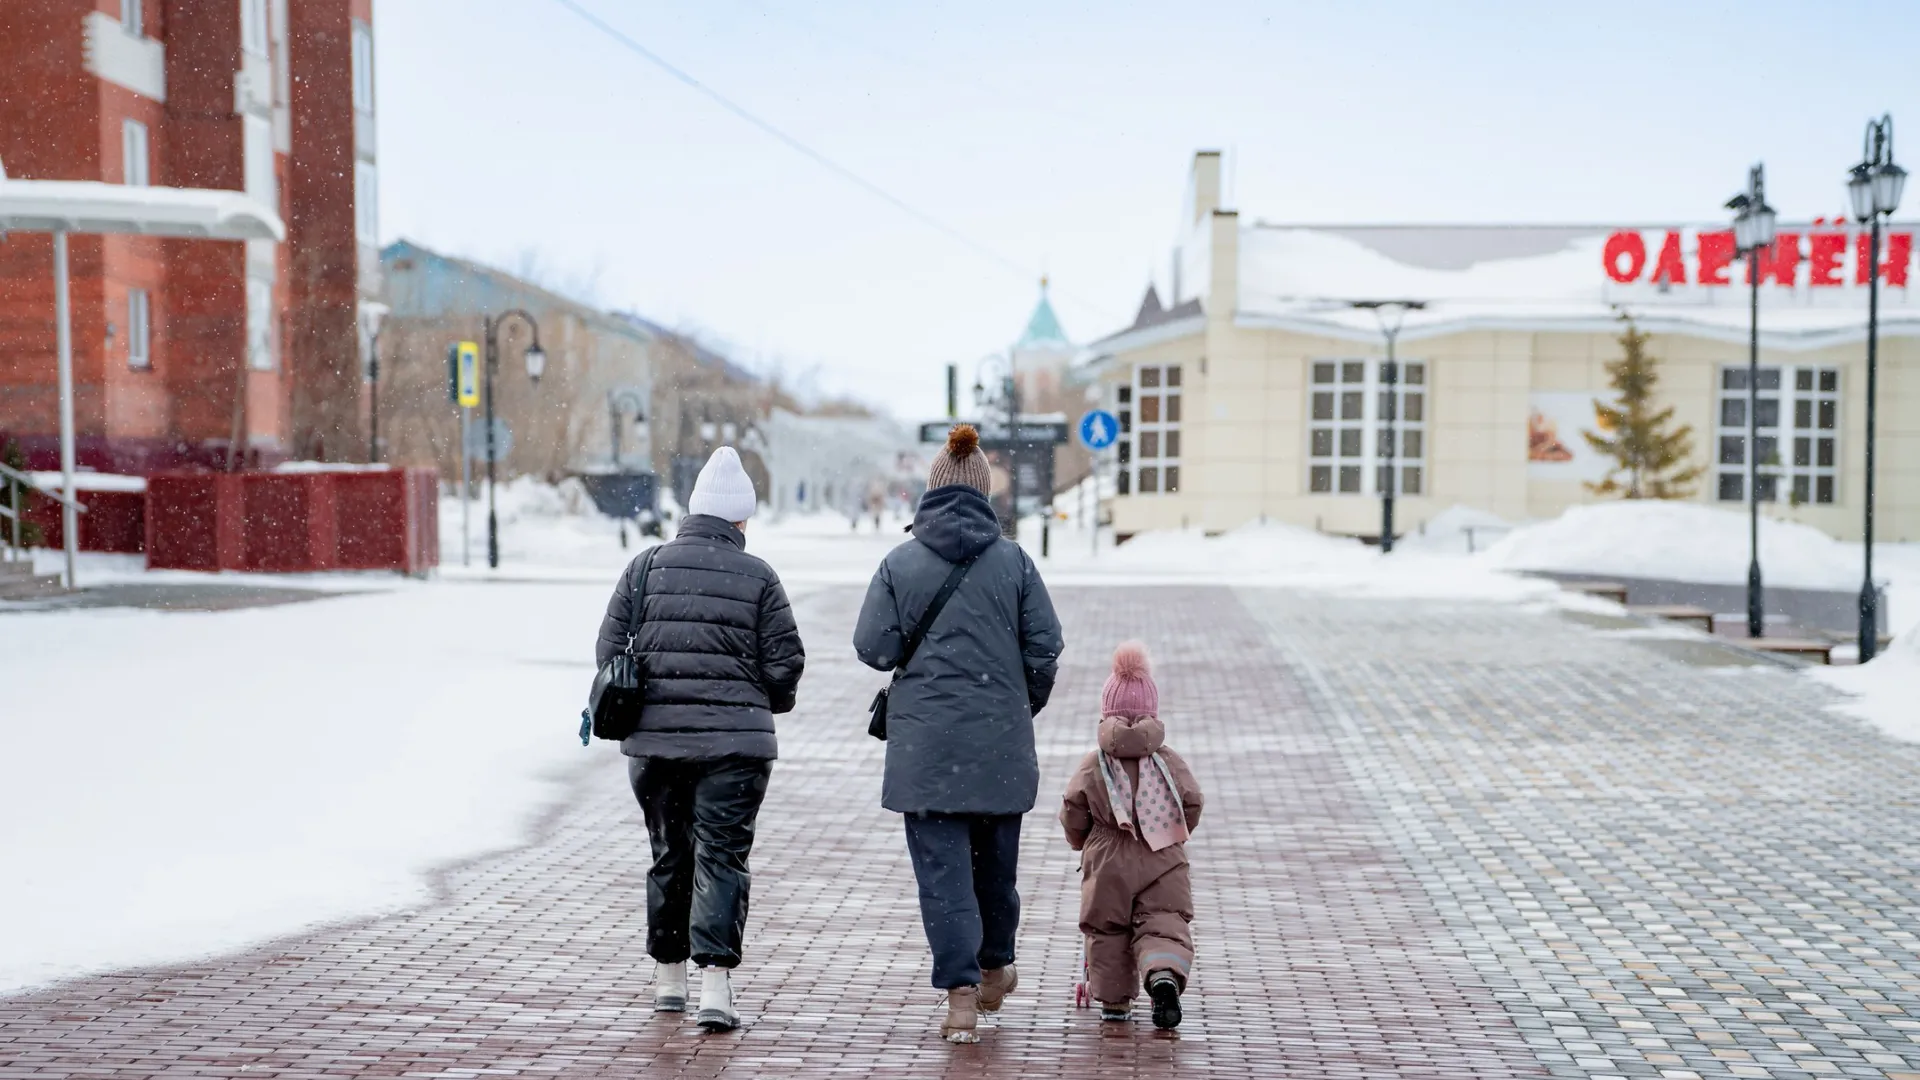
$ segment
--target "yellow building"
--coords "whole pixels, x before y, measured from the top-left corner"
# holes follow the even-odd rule
[[[1173,260],[1170,304],[1151,287],[1132,326],[1090,347],[1098,395],[1124,419],[1113,522],[1119,536],[1183,526],[1217,532],[1267,518],[1344,534],[1378,536],[1385,453],[1384,326],[1404,317],[1398,333],[1397,532],[1414,531],[1442,510],[1460,504],[1516,519],[1548,517],[1593,498],[1584,487],[1609,467],[1581,435],[1595,427],[1593,400],[1613,398],[1604,365],[1620,356],[1621,313],[1631,314],[1659,363],[1659,397],[1694,434],[1694,458],[1704,471],[1695,498],[1737,508],[1746,500],[1748,270],[1725,226],[1287,226],[1247,220],[1220,205],[1220,156],[1209,151],[1193,160],[1184,239]],[[1760,259],[1759,489],[1768,514],[1803,521],[1844,539],[1862,535],[1866,410],[1866,236],[1860,227],[1838,219],[1780,225],[1775,246]],[[1881,264],[1875,537],[1920,541],[1920,299],[1912,294],[1912,226],[1887,229]],[[1356,302],[1407,300],[1425,305],[1405,312],[1356,306]]]

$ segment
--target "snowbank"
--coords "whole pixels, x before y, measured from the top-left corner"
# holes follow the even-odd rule
[[[0,723],[0,851],[6,852],[5,886],[0,893],[0,992],[94,970],[181,960],[428,899],[427,869],[523,841],[535,811],[559,796],[558,781],[618,751],[579,746],[576,720],[592,671],[586,650],[606,600],[605,587],[424,584],[391,579],[392,590],[218,615],[84,610],[0,618],[0,654],[7,657],[6,723]]]
[[[1693,502],[1638,500],[1574,507],[1553,520],[1521,527],[1493,544],[1482,559],[1501,569],[1613,574],[1717,584],[1744,584],[1749,560],[1748,515]],[[1811,589],[1858,589],[1862,570],[1857,547],[1838,542],[1815,527],[1762,517],[1760,533],[1761,560],[1768,584]]]
[[[1920,742],[1920,676],[1920,628],[1898,635],[1889,648],[1870,662],[1862,666],[1813,669],[1811,676],[1854,696],[1853,700],[1834,706],[1836,711],[1868,721],[1892,737],[1903,741]]]

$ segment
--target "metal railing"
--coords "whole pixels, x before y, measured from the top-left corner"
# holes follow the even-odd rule
[[[0,537],[8,542],[0,545],[0,554],[7,562],[22,558],[26,550],[23,543],[24,525],[23,489],[43,495],[62,505],[71,505],[78,514],[87,512],[86,506],[58,491],[40,485],[29,475],[0,463],[0,482],[4,483],[8,493],[7,503],[0,507],[0,520],[11,526]]]

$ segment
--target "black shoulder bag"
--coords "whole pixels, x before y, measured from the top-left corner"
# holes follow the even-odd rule
[[[897,682],[940,614],[976,560],[968,559],[954,564],[947,577],[908,639],[889,685],[879,690],[870,706],[869,735],[882,741],[887,740],[887,717],[889,696],[893,681]]]
[[[645,693],[644,665],[635,648],[644,613],[644,596],[655,548],[643,555],[630,605],[626,645],[598,669],[590,691],[588,707],[583,711],[580,735],[583,746],[589,743],[588,735],[606,740],[619,741],[637,732]]]

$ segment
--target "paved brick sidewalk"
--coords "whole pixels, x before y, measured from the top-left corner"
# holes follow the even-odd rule
[[[830,589],[799,605],[813,655],[801,712],[788,721],[757,848],[748,962],[738,979],[745,1029],[713,1038],[645,1010],[650,965],[640,951],[645,841],[616,760],[604,759],[531,847],[445,872],[439,905],[176,969],[92,979],[0,1002],[0,1078],[19,1076],[753,1076],[1175,1076],[1897,1075],[1920,1058],[1914,916],[1920,832],[1914,753],[1819,712],[1825,698],[1783,673],[1694,668],[1550,614],[1194,588],[1062,590],[1071,648],[1054,708],[1041,718],[1042,808],[1029,819],[1023,858],[1022,989],[978,1047],[943,1045],[897,819],[876,808],[881,746],[864,737],[862,707],[879,676],[859,670],[843,647],[859,593]],[[1208,788],[1209,814],[1193,844],[1200,958],[1186,1024],[1172,1037],[1070,1008],[1078,878],[1050,815],[1059,788],[1088,743],[1107,647],[1129,633],[1154,645],[1172,737]]]

